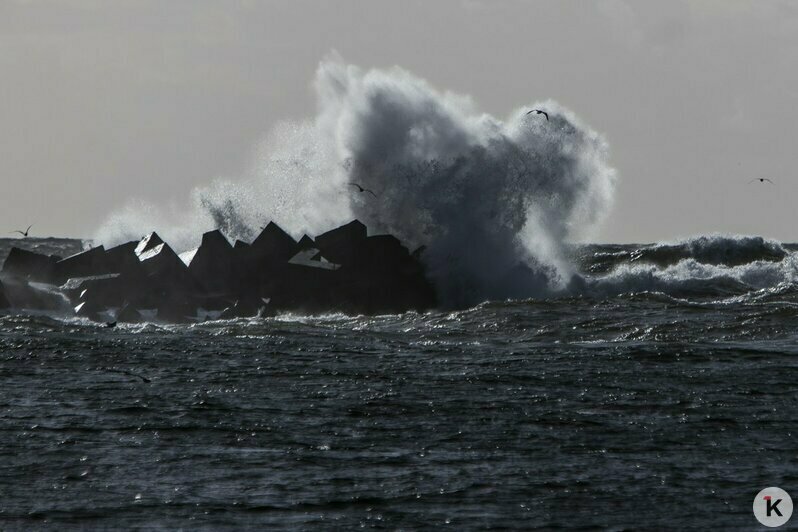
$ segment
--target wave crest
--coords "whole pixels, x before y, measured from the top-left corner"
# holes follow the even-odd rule
[[[572,291],[607,295],[630,292],[658,292],[680,296],[716,296],[739,295],[754,291],[795,285],[798,280],[798,255],[788,250],[779,242],[755,236],[705,235],[676,242],[656,244],[632,250],[605,254],[596,259],[601,262],[609,262],[611,266],[604,264],[595,265],[594,271],[609,271],[605,274],[573,278],[571,287]]]
[[[781,261],[788,253],[781,243],[758,236],[715,235],[703,235],[671,243],[661,243],[639,249],[632,254],[631,260],[650,263],[665,266],[674,264],[682,260],[690,258],[705,264],[732,266],[745,264],[756,261]]]

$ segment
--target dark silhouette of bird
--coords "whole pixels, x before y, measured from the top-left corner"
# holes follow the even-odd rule
[[[547,112],[539,109],[534,109],[527,112],[526,115],[532,114],[533,113],[537,114],[541,114],[545,116],[547,121],[549,120],[549,116]]]
[[[33,224],[31,224],[24,232],[20,230],[16,230],[11,232],[12,233],[17,233],[21,234],[23,238],[24,238],[28,237],[29,233],[30,230]]]
[[[112,328],[116,327],[117,323],[117,321],[112,321],[114,322],[106,322],[105,327],[108,328]]]
[[[771,185],[775,185],[774,184],[770,179],[766,178],[756,178],[749,181],[749,184],[757,181],[761,183],[767,182],[771,184]]]
[[[373,197],[377,198],[377,195],[372,191],[368,189],[367,189],[360,185],[356,183],[348,183],[351,185],[357,188],[360,193],[370,193]]]

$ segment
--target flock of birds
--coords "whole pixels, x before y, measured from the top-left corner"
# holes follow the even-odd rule
[[[363,194],[371,194],[376,199],[378,196],[374,191],[354,182],[350,182],[348,185],[356,188],[358,193]],[[540,109],[533,109],[525,113],[525,117],[533,114],[545,116],[547,122],[549,119],[549,115],[547,111]],[[749,184],[757,182],[762,183],[767,183],[771,185],[775,184],[773,181],[767,178],[755,178],[748,182]],[[22,236],[19,238],[27,238],[33,225],[30,225],[25,231],[17,230],[10,232],[13,233],[18,233]]]

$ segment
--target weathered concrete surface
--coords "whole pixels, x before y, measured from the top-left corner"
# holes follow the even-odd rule
[[[57,284],[61,284],[73,277],[83,277],[100,275],[110,273],[111,271],[107,263],[106,252],[103,246],[99,246],[79,253],[58,261],[53,268],[53,282]]]
[[[0,310],[4,310],[9,309],[11,305],[5,294],[5,289],[1,280],[0,282]]]
[[[278,311],[376,313],[426,309],[435,306],[435,292],[425,276],[420,256],[423,248],[412,254],[395,237],[388,235],[368,236],[366,226],[356,220],[315,237],[305,235],[297,242],[276,224],[270,222],[252,243],[237,241],[233,246],[219,230],[204,233],[200,247],[179,255],[154,232],[137,242],[131,242],[106,250],[101,246],[61,259],[13,249],[3,267],[3,275],[14,282],[0,293],[0,309],[5,295],[9,305],[16,307],[52,307],[55,303],[27,283],[33,279],[61,284],[62,307],[67,298],[76,314],[94,319],[113,314],[123,323],[153,319],[171,322],[190,322],[218,316],[225,318],[271,315]]]
[[[43,255],[16,247],[13,247],[10,252],[4,263],[2,272],[6,275],[22,277],[22,278],[40,282],[51,282],[53,278],[55,264],[60,258]]]
[[[188,270],[199,282],[208,294],[230,294],[238,290],[238,280],[235,269],[235,258],[234,249],[219,230],[204,233],[201,244],[191,258],[188,264]]]

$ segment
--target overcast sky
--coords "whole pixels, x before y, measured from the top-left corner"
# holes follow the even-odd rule
[[[619,180],[614,209],[598,235],[598,241],[647,242],[709,232],[761,234],[789,241],[798,241],[798,179],[795,170],[798,136],[798,2],[774,0],[636,1],[617,0],[495,1],[341,0],[331,1],[75,0],[45,1],[0,0],[0,228],[14,229],[36,222],[35,235],[89,236],[111,211],[135,197],[166,203],[188,201],[190,189],[219,177],[236,178],[250,168],[256,146],[278,120],[310,118],[316,109],[311,84],[318,62],[332,50],[362,68],[400,65],[441,89],[470,94],[480,109],[503,118],[518,105],[549,98],[558,100],[608,139]],[[747,183],[754,177],[770,177],[776,186]]]

